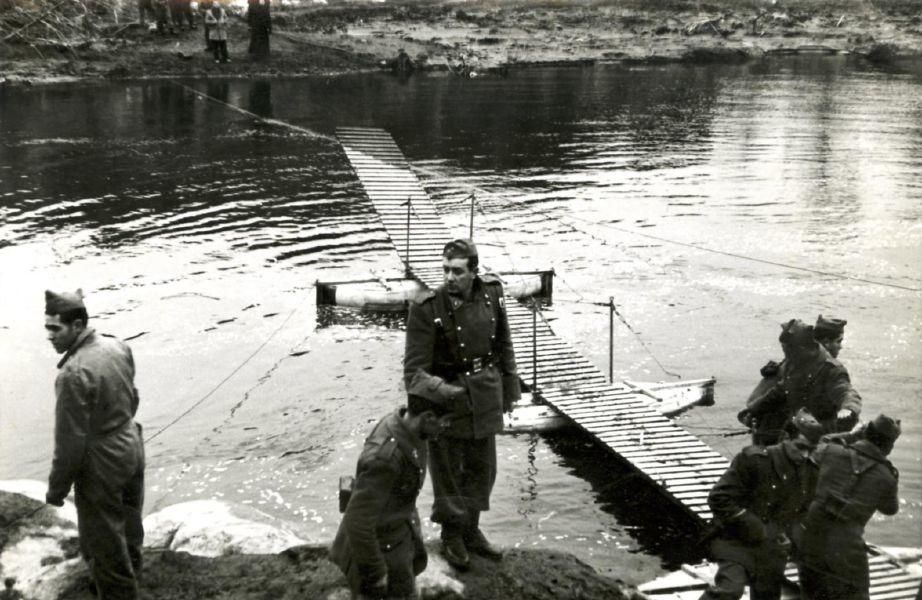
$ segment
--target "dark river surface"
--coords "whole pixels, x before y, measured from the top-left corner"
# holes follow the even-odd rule
[[[477,237],[485,263],[499,271],[553,267],[558,275],[551,325],[603,370],[607,368],[608,309],[595,305],[613,296],[627,324],[616,323],[614,365],[617,376],[638,380],[717,377],[717,405],[688,412],[678,420],[729,458],[746,440],[721,435],[737,429],[736,414],[767,359],[779,357],[779,323],[795,316],[812,322],[819,313],[849,319],[842,358],[872,417],[882,411],[903,419],[904,432],[892,457],[901,472],[899,515],[871,520],[868,540],[895,546],[922,546],[922,292],[922,80],[898,71],[878,71],[842,58],[787,58],[739,66],[540,69],[515,73],[506,79],[421,76],[405,82],[376,74],[320,79],[112,83],[0,88],[0,479],[46,478],[51,447],[55,355],[43,334],[43,289],[83,287],[95,327],[132,340],[148,445],[147,511],[188,500],[213,498],[248,504],[288,523],[309,541],[331,540],[339,519],[334,496],[339,475],[351,473],[364,436],[374,420],[401,403],[402,320],[316,309],[314,282],[401,276],[402,265],[332,133],[336,126],[375,126],[391,132],[455,233],[466,234],[469,192],[478,194]],[[501,437],[500,475],[485,530],[503,545],[566,549],[603,571],[636,583],[700,555],[686,525],[665,500],[575,435]],[[189,88],[293,127],[271,124],[194,94]],[[419,505],[427,512],[431,497],[428,484]]]

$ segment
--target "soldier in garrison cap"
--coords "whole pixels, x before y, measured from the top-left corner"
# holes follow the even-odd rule
[[[451,425],[439,440],[430,442],[430,464],[434,493],[432,520],[441,524],[442,552],[450,564],[460,569],[469,568],[470,552],[494,559],[501,558],[502,552],[488,542],[479,526],[481,512],[489,509],[489,500],[496,476],[495,434],[503,429],[503,411],[510,411],[520,392],[513,347],[505,307],[502,285],[497,277],[478,274],[478,251],[470,240],[458,239],[445,245],[443,252],[444,284],[417,303],[411,304],[408,316],[403,378],[408,392],[450,407],[454,414]]]
[[[816,493],[803,524],[804,529],[801,558],[798,562],[799,574],[803,596],[807,600],[866,600],[869,596],[869,566],[863,535],[865,525],[877,510],[887,515],[897,514],[899,508],[898,491],[899,473],[887,458],[901,432],[900,421],[881,415],[866,425],[853,442],[848,443],[842,438],[819,445],[814,455],[819,471]]]
[[[331,558],[346,575],[354,599],[380,599],[417,598],[415,577],[425,569],[427,560],[415,503],[425,478],[427,455],[426,439],[435,439],[449,423],[443,407],[418,396],[410,396],[407,408],[401,408],[379,421],[366,440],[356,470],[354,487],[331,550]]]
[[[789,435],[794,433],[790,420],[799,408],[805,407],[824,427],[827,433],[849,430],[854,426],[861,409],[861,397],[852,387],[848,373],[843,365],[816,342],[814,328],[797,319],[793,319],[782,325],[782,333],[779,338],[786,356],[783,366],[776,374],[777,379],[773,384],[759,388],[748,399],[746,408],[739,414],[740,421],[754,429],[760,436],[764,444],[779,440],[785,429]]]
[[[846,319],[826,318],[822,314],[818,316],[814,329],[814,334],[815,338],[826,350],[833,358],[837,358],[841,350],[844,337],[844,329],[847,323]]]
[[[79,540],[82,554],[88,564],[100,598],[111,599],[136,599],[138,595],[137,579],[140,574],[143,531],[141,517],[144,492],[144,452],[140,426],[133,421],[140,401],[134,383],[135,366],[130,348],[120,340],[97,333],[88,326],[88,315],[80,290],[75,293],[46,292],[45,325],[48,338],[57,352],[64,355],[58,364],[59,372],[56,380],[55,443],[46,502],[60,507],[73,486],[77,513]]]
[[[735,600],[741,597],[746,585],[750,585],[750,597],[754,600],[776,600],[780,597],[784,570],[792,543],[796,544],[799,525],[812,498],[817,472],[809,456],[823,433],[823,427],[806,411],[801,409],[792,421],[797,431],[797,438],[765,447],[752,445],[742,450],[735,458],[709,494],[708,503],[714,515],[713,534],[710,550],[719,567],[714,582],[701,596],[702,600]]]

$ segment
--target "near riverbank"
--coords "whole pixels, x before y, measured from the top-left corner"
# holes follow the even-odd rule
[[[227,504],[217,502],[199,503],[161,510],[145,519],[146,543],[140,596],[149,600],[173,600],[185,598],[210,598],[239,600],[290,599],[346,600],[349,595],[343,575],[329,560],[326,545],[285,545],[291,534],[280,528],[230,515]],[[22,600],[91,600],[90,577],[79,555],[73,506],[68,503],[60,510],[33,498],[43,490],[41,482],[0,482],[0,488],[20,489],[29,495],[0,490],[0,579],[12,579],[11,584]],[[508,550],[504,560],[498,563],[475,557],[471,572],[456,573],[437,554],[436,544],[429,544],[430,565],[419,579],[422,599],[511,600],[627,600],[641,597],[631,588],[599,574],[569,554],[544,550]]]
[[[49,15],[17,9],[0,12],[0,80],[9,83],[92,78],[300,76],[377,69],[393,59],[402,47],[420,68],[467,74],[507,73],[512,69],[530,65],[676,61],[743,61],[770,53],[818,52],[859,54],[878,64],[922,56],[922,0],[793,0],[787,1],[599,0],[588,2],[505,1],[479,2],[406,1],[381,4],[337,4],[275,7],[273,15],[272,55],[267,61],[252,61],[247,54],[248,32],[244,9],[234,7],[229,37],[230,64],[216,64],[205,49],[202,28],[161,35],[133,22],[137,17],[133,2],[114,14],[98,13],[87,27],[83,18],[62,19],[52,33]]]

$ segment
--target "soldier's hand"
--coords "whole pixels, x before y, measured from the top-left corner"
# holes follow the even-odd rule
[[[748,511],[746,511],[737,519],[735,524],[738,532],[740,540],[749,545],[756,545],[765,540],[766,536],[765,526],[760,518]]]
[[[379,600],[385,598],[387,595],[388,579],[386,574],[371,585],[365,587],[364,591],[358,596],[362,600]]]
[[[56,498],[46,493],[46,498],[45,500],[47,504],[52,505],[58,507],[64,507],[64,498]]]
[[[445,383],[443,389],[449,400],[453,401],[465,395],[466,395],[466,389],[463,387],[455,384]]]

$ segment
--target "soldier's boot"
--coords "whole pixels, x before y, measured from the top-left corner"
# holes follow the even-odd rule
[[[464,532],[463,539],[465,547],[470,551],[485,558],[493,560],[501,560],[503,556],[503,551],[499,548],[488,541],[479,527],[480,511],[472,510],[469,514],[469,520]]]
[[[457,524],[443,524],[441,535],[442,545],[442,555],[451,566],[462,571],[467,571],[470,567],[470,558],[463,540],[463,528]]]

